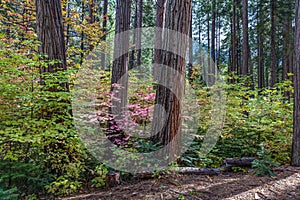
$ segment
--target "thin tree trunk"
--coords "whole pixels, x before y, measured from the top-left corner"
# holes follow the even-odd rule
[[[236,4],[235,0],[233,0],[233,5],[232,22],[232,31],[231,35],[232,39],[231,38],[232,46],[232,68],[231,72],[236,73],[237,73],[237,57],[236,40]]]
[[[242,65],[241,74],[244,76],[248,75],[249,56],[248,37],[248,0],[242,0],[242,8],[243,8],[242,12],[242,16],[243,32],[243,43],[242,47],[243,51],[242,60]]]
[[[81,43],[80,47],[81,51],[80,56],[80,63],[82,66],[84,54],[84,33],[85,32],[81,31]],[[81,22],[83,22],[85,13],[85,5],[84,1],[82,1],[81,8],[82,13],[81,14]]]
[[[70,23],[67,23],[66,34],[66,47],[68,47],[70,35]],[[66,7],[67,11],[66,9],[67,15],[67,20],[71,19],[70,18],[70,3],[68,2]]]
[[[192,23],[193,15],[191,11],[190,22],[190,34],[189,49],[189,56],[188,71],[188,79],[191,83],[192,79],[191,78],[192,75],[193,59],[193,30],[192,32],[193,25]]]
[[[90,24],[93,24],[95,22],[94,13],[94,9],[95,3],[94,5],[94,0],[89,0],[89,20]],[[94,47],[91,40],[90,42],[89,40],[89,50],[92,51]]]
[[[130,70],[134,68],[135,64],[135,57],[136,47],[137,43],[136,45],[137,32],[136,29],[137,31],[138,21],[138,0],[135,0],[135,11],[134,24],[133,24],[135,32],[134,30],[133,34],[132,45],[130,54],[129,67]]]
[[[137,29],[138,27],[136,38],[136,42],[137,56],[137,60],[136,65],[137,63],[137,68],[141,70],[142,58],[141,42],[142,34],[143,15],[143,0],[137,0],[138,5],[137,6]]]
[[[237,12],[236,25],[237,35],[236,39],[237,55],[237,59],[236,57],[237,63],[237,74],[240,75],[242,74],[242,61],[241,63],[242,57],[242,49],[241,40],[242,42],[241,33],[241,29],[242,29],[240,25],[241,19],[242,18],[241,13],[241,5],[240,1],[236,1],[237,9],[238,7]]]
[[[107,25],[108,15],[107,17],[108,9],[108,0],[104,0],[103,7],[103,15],[102,32],[103,36],[102,37],[102,41],[105,42],[106,40],[107,29]],[[105,69],[105,65],[106,59],[105,52],[101,53],[101,68],[104,69]]]
[[[271,77],[270,82],[270,86],[273,87],[275,85],[276,81],[276,22],[275,9],[276,3],[275,1],[277,0],[270,0],[271,8],[271,27],[270,31],[271,35],[271,56],[270,71]]]
[[[258,41],[257,40],[258,44],[258,88],[261,89],[264,87],[264,61],[265,57],[264,52],[264,39],[263,32],[264,26],[263,19],[264,21],[263,16],[262,9],[260,9],[262,5],[259,4],[258,13],[258,17],[259,21],[257,29]]]
[[[216,0],[212,0],[212,22],[211,37],[211,55],[212,59],[215,63],[216,60],[215,55],[215,40],[216,36],[215,38],[216,28]]]
[[[294,56],[295,54],[294,67],[294,90],[295,88],[294,95],[294,130],[292,148],[292,155],[291,164],[294,166],[300,166],[300,0],[296,0],[296,12],[295,33],[295,45]]]

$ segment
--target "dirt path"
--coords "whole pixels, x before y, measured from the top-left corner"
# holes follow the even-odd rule
[[[94,199],[101,200],[156,200],[172,200],[176,199],[195,200],[218,200],[222,199],[231,200],[229,199],[235,200],[239,199],[246,200],[264,199],[283,200],[300,200],[300,168],[286,167],[280,167],[275,170],[276,177],[259,177],[250,173],[226,173],[216,176],[201,176],[191,175],[187,176],[177,175],[168,175],[164,176],[159,179],[143,180],[131,180],[109,190],[104,190],[90,194],[76,196],[74,197],[63,198],[63,200],[81,200],[85,199],[90,200]]]

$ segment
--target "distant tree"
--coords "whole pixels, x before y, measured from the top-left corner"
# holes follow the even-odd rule
[[[242,0],[242,16],[243,32],[242,53],[243,51],[242,58],[242,63],[241,74],[245,76],[248,75],[249,56],[249,49],[248,44],[249,46],[248,35],[248,0]]]
[[[293,136],[292,155],[291,164],[294,166],[300,166],[300,0],[296,0],[296,7],[295,28],[295,43],[294,41],[295,46],[294,55],[295,55],[294,66],[294,119],[294,132]]]
[[[265,39],[263,29],[264,31],[264,24],[265,26],[264,20],[263,5],[260,0],[260,2],[258,4],[257,18],[258,22],[257,31],[258,38],[257,42],[258,50],[258,65],[257,69],[258,83],[258,88],[261,89],[264,87],[264,76],[265,60],[264,43]]]
[[[271,8],[271,26],[270,33],[271,47],[270,66],[270,75],[271,73],[270,86],[272,87],[275,85],[276,81],[276,65],[277,61],[276,56],[276,12],[276,0],[270,0]]]
[[[237,53],[236,42],[237,44],[236,37],[236,0],[232,0],[232,7],[231,24],[231,65],[229,67],[229,72],[236,73],[237,73]]]
[[[103,3],[103,15],[102,32],[103,36],[102,37],[102,41],[106,42],[107,26],[107,22],[108,18],[107,13],[108,15],[108,0],[104,0]],[[104,52],[102,53],[101,54],[101,65],[102,69],[105,69],[105,61],[106,57]]]
[[[215,51],[216,52],[215,46],[217,45],[215,45],[216,37],[216,0],[212,0],[212,19],[211,36],[211,55],[212,59],[215,63],[216,59]]]

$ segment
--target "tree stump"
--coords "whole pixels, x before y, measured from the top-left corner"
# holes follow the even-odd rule
[[[120,172],[116,171],[109,171],[106,175],[105,179],[106,183],[106,188],[109,189],[112,187],[119,185],[121,182],[120,176]]]

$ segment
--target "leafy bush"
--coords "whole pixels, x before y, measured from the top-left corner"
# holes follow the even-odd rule
[[[16,195],[17,188],[7,189],[9,190],[4,190],[4,189],[0,187],[0,199],[5,200],[17,200],[19,195],[17,193]]]
[[[269,151],[263,147],[265,146],[262,143],[260,151],[257,152],[257,159],[252,162],[252,166],[255,168],[254,171],[256,174],[262,176],[267,175],[274,176],[273,169],[273,167],[275,167],[279,165],[279,163],[278,162],[274,162],[271,158],[270,151]]]

